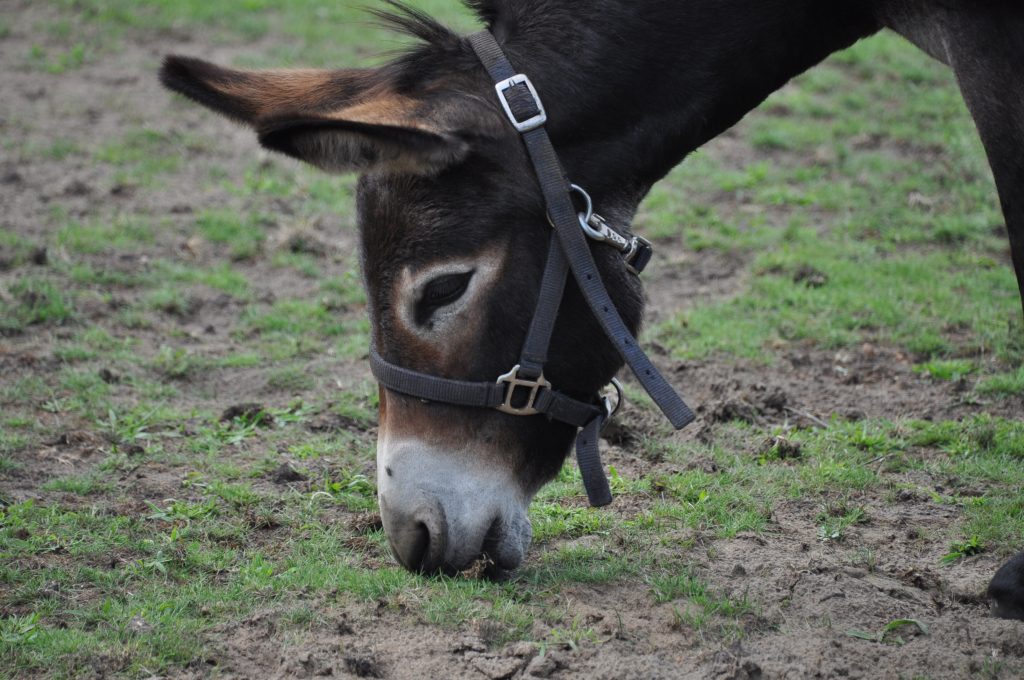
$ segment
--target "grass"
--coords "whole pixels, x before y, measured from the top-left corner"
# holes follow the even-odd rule
[[[200,234],[209,241],[216,244],[230,244],[230,257],[235,260],[244,260],[251,259],[259,254],[264,239],[263,226],[267,219],[256,216],[242,218],[236,212],[218,211],[204,211],[197,217],[196,226]]]
[[[43,324],[60,324],[70,320],[74,313],[72,304],[68,297],[53,281],[44,278],[28,277],[16,281],[10,285],[8,295],[0,299],[0,334],[7,332],[18,332],[26,330],[29,326]]]
[[[883,35],[844,53],[802,77],[801,87],[789,87],[769,98],[765,111],[744,132],[754,146],[773,152],[772,166],[763,161],[727,167],[700,153],[674,170],[643,205],[638,224],[658,239],[680,239],[689,250],[747,253],[752,274],[737,295],[694,307],[651,328],[648,334],[680,358],[699,358],[714,353],[768,362],[779,343],[805,343],[829,348],[850,347],[870,340],[899,344],[927,362],[992,356],[1011,365],[1022,361],[1018,331],[1007,332],[1007,323],[1019,317],[1019,301],[1011,270],[1006,265],[996,194],[972,123],[954,89],[937,85],[948,83],[945,71],[903,58],[897,38]],[[942,164],[922,165],[917,155],[900,150],[925,148],[941,146],[952,156]],[[850,63],[880,75],[870,79],[848,80]],[[853,146],[860,139],[872,139],[872,151],[855,152]],[[885,115],[870,115],[871,107],[885,108]],[[841,81],[844,97],[831,96]],[[724,192],[731,200],[723,207],[718,199]],[[908,246],[923,246],[926,253],[908,251]],[[885,71],[879,63],[892,63],[893,72]]]
[[[511,582],[411,575],[396,567],[372,516],[378,507],[372,464],[379,394],[363,368],[370,335],[355,243],[354,183],[272,159],[229,165],[212,134],[145,120],[128,110],[119,133],[99,139],[74,134],[6,141],[5,148],[33,163],[89,163],[99,175],[89,210],[57,192],[31,228],[0,226],[0,330],[4,373],[0,391],[0,677],[79,677],[97,667],[128,678],[189,673],[212,661],[207,640],[261,613],[289,640],[304,641],[348,611],[377,610],[446,631],[478,631],[490,647],[525,639],[542,648],[584,648],[612,641],[573,607],[627,591],[671,631],[725,644],[762,631],[761,602],[734,583],[716,552],[739,541],[775,541],[796,524],[808,550],[825,550],[840,563],[872,563],[889,548],[875,537],[906,502],[937,521],[920,527],[920,562],[932,567],[1000,559],[1024,545],[1024,422],[997,415],[1024,393],[1024,335],[992,181],[971,123],[948,73],[887,35],[837,55],[777,94],[732,133],[752,154],[697,153],[658,185],[642,206],[636,226],[665,252],[738,263],[740,286],[725,297],[704,296],[646,331],[672,358],[757,366],[803,351],[835,352],[874,343],[908,355],[923,384],[954,383],[971,409],[958,419],[831,419],[815,429],[726,422],[698,441],[649,424],[650,402],[629,385],[631,408],[644,413],[609,476],[619,502],[608,510],[586,508],[578,469],[568,464],[530,507],[535,548]],[[132,42],[202,27],[202,41],[226,46],[241,66],[371,64],[399,40],[367,27],[347,3],[55,0],[62,17],[34,36],[30,53],[16,55],[41,78],[73,76]],[[272,418],[220,419],[224,406],[252,399]],[[339,238],[324,249],[275,245],[289,232]],[[415,4],[463,27],[469,23],[455,4],[434,0]],[[865,625],[873,642],[894,642],[902,622]],[[797,457],[760,445],[778,436],[800,449]],[[188,205],[179,210],[165,199],[187,189]],[[34,250],[46,245],[50,264],[33,264]],[[184,113],[186,104],[173,99],[168,116]],[[275,480],[285,464],[299,476]]]
[[[980,393],[985,394],[1008,395],[1017,395],[1024,394],[1024,367],[1020,367],[1015,372],[995,375],[986,378],[979,383],[977,388]]]

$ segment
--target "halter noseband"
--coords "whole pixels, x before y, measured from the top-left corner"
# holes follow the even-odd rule
[[[647,357],[620,317],[602,281],[588,245],[588,238],[614,247],[622,253],[625,267],[638,274],[651,259],[651,245],[643,238],[622,236],[593,211],[589,196],[579,187],[568,183],[545,128],[547,116],[537,92],[528,76],[515,71],[489,30],[468,36],[471,46],[496,83],[495,90],[508,119],[522,137],[542,189],[553,231],[537,304],[518,364],[494,382],[460,381],[417,372],[385,361],[372,346],[369,354],[371,369],[378,382],[390,390],[425,400],[456,405],[495,409],[516,416],[541,415],[580,428],[576,440],[576,457],[591,506],[606,506],[613,497],[600,459],[599,438],[601,427],[614,412],[609,400],[596,397],[587,403],[553,389],[543,374],[555,322],[570,270],[603,330],[644,388],[677,430],[693,421],[695,416]],[[585,213],[577,213],[570,196],[578,192],[588,205]]]

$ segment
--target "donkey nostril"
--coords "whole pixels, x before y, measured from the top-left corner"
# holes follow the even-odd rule
[[[440,568],[444,560],[446,539],[446,528],[443,518],[443,512],[437,507],[428,506],[419,508],[411,514],[382,512],[393,553],[400,563],[410,571],[433,572]]]
[[[410,569],[417,570],[423,566],[424,559],[427,555],[430,543],[430,533],[428,528],[423,522],[418,522],[415,527],[411,532],[407,540],[406,557],[402,560]]]

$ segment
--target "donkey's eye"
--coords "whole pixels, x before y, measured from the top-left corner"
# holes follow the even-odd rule
[[[419,302],[422,310],[428,313],[433,310],[450,304],[457,300],[464,294],[473,275],[473,271],[463,273],[444,275],[431,280],[425,287]]]

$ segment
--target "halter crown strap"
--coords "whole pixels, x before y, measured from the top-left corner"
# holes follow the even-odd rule
[[[554,226],[564,254],[579,287],[602,328],[652,399],[676,429],[682,428],[694,420],[694,414],[649,360],[619,315],[601,279],[584,235],[579,227],[578,216],[570,198],[570,188],[544,125],[546,113],[533,85],[525,75],[517,74],[491,33],[485,30],[469,36],[469,42],[485,67],[497,83],[496,90],[510,120],[521,134],[539,180],[551,221]]]

